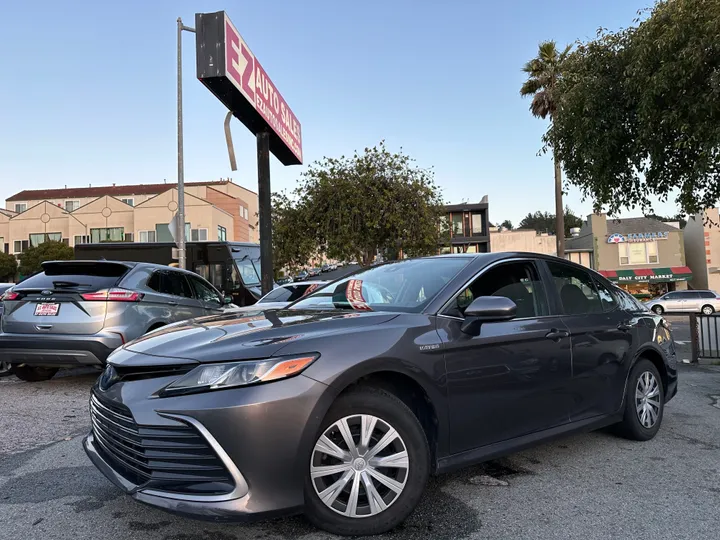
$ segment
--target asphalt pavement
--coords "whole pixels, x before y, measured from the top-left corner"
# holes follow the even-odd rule
[[[627,441],[605,431],[577,435],[431,480],[421,505],[403,527],[382,537],[395,540],[428,539],[447,540],[501,538],[545,539],[552,538],[718,538],[720,520],[720,367],[682,365],[678,396],[669,403],[658,437],[645,443]],[[87,408],[88,391],[98,372],[77,370],[41,383],[24,383],[11,376],[0,381],[0,539],[114,540],[137,537],[149,540],[326,540],[334,537],[315,530],[302,516],[249,525],[222,525],[185,519],[139,504],[115,488],[91,464],[81,449],[81,438],[90,429]],[[680,320],[673,325],[681,356],[689,355],[689,333]]]

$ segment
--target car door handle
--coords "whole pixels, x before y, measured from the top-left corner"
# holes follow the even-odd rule
[[[167,304],[171,306],[175,306],[179,304],[175,301],[168,301]]]
[[[569,337],[570,335],[569,331],[553,329],[548,333],[544,336],[548,339],[554,340],[558,340]]]
[[[633,325],[632,325],[628,323],[620,323],[617,325],[617,329],[624,332],[627,332],[631,330]]]

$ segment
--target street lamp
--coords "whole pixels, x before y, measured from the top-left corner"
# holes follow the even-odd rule
[[[184,270],[186,267],[186,247],[185,224],[184,185],[184,164],[183,131],[182,90],[182,30],[195,33],[195,29],[187,26],[183,25],[182,19],[178,16],[177,23],[177,136],[178,188],[177,234],[178,256],[178,266]]]

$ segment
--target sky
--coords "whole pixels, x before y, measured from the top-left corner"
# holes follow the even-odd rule
[[[384,140],[391,151],[403,150],[423,167],[432,167],[447,203],[476,202],[489,195],[491,222],[509,219],[516,224],[528,213],[538,210],[554,212],[553,169],[549,156],[537,156],[547,124],[528,113],[529,100],[519,97],[523,64],[536,54],[539,41],[554,39],[561,45],[592,38],[598,26],[614,29],[630,25],[638,9],[650,6],[653,0],[566,0],[486,2],[477,0],[370,0],[343,3],[336,0],[206,1],[126,0],[122,2],[33,1],[4,0],[0,51],[0,201],[23,189],[177,182],[176,51],[176,20],[179,15],[188,26],[194,26],[194,13],[225,10],[302,125],[304,166],[286,166],[271,158],[271,190],[293,189],[302,171],[314,160],[351,154]],[[223,130],[226,108],[195,78],[195,35],[183,33],[185,180],[203,181],[227,178],[257,192],[255,137],[236,119],[231,126],[239,170],[231,172]],[[575,213],[586,217],[593,205],[571,187],[565,201]],[[676,214],[673,202],[655,205],[659,214]],[[638,211],[626,211],[621,216],[638,215]]]

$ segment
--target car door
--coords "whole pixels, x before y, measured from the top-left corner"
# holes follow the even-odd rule
[[[574,421],[612,413],[618,404],[617,393],[624,391],[624,375],[632,359],[633,338],[636,333],[636,321],[620,307],[608,284],[582,267],[558,261],[547,261],[546,267],[555,285],[552,291],[565,323],[570,332],[572,347],[572,407],[571,416]]]
[[[147,295],[143,302],[147,304],[147,308],[152,310],[151,313],[154,320],[161,320],[165,322],[174,322],[188,319],[198,316],[202,313],[200,303],[194,299],[192,290],[181,272],[167,270],[157,270],[152,274],[147,283],[147,287],[153,290],[155,294]]]
[[[544,284],[534,261],[530,259],[518,259],[494,265],[483,271],[454,297],[439,314],[437,324],[445,352],[450,415],[451,452],[459,452],[513,438],[568,422],[570,406],[568,388],[571,377],[571,362],[569,333],[560,318],[551,314]],[[476,336],[463,333],[464,309],[478,296],[506,296],[518,305],[516,318],[509,321],[483,323]]]
[[[196,297],[200,303],[204,315],[222,314],[224,304],[219,292],[210,284],[198,276],[188,274],[188,278],[190,282]]]
[[[703,299],[700,293],[696,291],[682,291],[680,294],[684,296],[683,305],[683,311],[690,312],[699,313],[701,309],[704,304]]]
[[[668,312],[678,312],[683,311],[683,299],[680,292],[669,292],[660,298],[660,303],[664,310]]]

